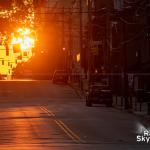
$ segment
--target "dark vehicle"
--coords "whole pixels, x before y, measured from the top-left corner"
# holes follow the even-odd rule
[[[53,83],[63,83],[67,84],[68,80],[68,75],[66,71],[64,70],[56,70],[54,73],[52,80]]]
[[[99,80],[98,81],[98,77],[94,76],[94,79],[92,76],[92,80],[91,80],[87,91],[86,92],[86,106],[91,107],[93,103],[94,104],[104,104],[108,107],[111,107],[112,105],[113,100],[112,97],[112,91],[109,85],[108,81],[108,77],[101,76]]]

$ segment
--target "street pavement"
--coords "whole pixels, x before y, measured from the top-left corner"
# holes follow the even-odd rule
[[[0,150],[150,150],[150,143],[141,142],[141,143],[136,142],[137,131],[137,127],[142,126],[148,126],[149,122],[146,121],[139,117],[129,113],[125,112],[112,108],[108,108],[102,105],[96,105],[93,107],[86,107],[84,99],[79,98],[75,91],[69,86],[60,84],[52,84],[51,81],[31,81],[26,80],[22,81],[1,81],[0,84]]]

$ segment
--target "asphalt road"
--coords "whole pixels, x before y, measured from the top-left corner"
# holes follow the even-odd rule
[[[126,112],[122,112],[113,108],[106,108],[105,106],[97,105],[91,108],[85,107],[84,99],[80,99],[76,94],[73,89],[68,86],[64,85],[55,85],[48,81],[14,81],[0,82],[0,150],[70,150],[150,150],[150,143],[140,143],[136,142],[137,131],[137,127],[141,125],[148,125],[148,122],[143,121],[142,119]]]

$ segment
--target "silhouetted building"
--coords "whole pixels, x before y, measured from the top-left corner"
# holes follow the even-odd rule
[[[135,81],[136,88],[146,88],[149,83],[149,78],[147,74],[142,74],[149,72],[150,64],[150,57],[149,22],[149,15],[150,5],[148,1],[143,2],[141,1],[134,1],[130,3],[126,1],[120,0],[96,0],[91,2],[91,13],[92,19],[90,23],[92,28],[92,43],[96,43],[97,43],[97,46],[94,44],[92,46],[90,54],[92,67],[91,67],[93,71],[100,68],[104,66],[108,73],[115,74],[119,75],[120,80],[120,84],[117,82],[118,76],[112,80],[115,87],[118,83],[118,88],[121,89],[120,86],[124,86],[123,85],[121,77],[124,72],[128,75],[130,72],[136,78]],[[142,75],[137,75],[139,73]]]

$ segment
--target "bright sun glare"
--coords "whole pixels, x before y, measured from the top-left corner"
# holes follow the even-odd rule
[[[1,58],[0,70],[0,74],[5,75],[12,75],[12,71],[14,67],[15,69],[18,63],[19,63],[28,61],[32,56],[32,49],[34,48],[36,39],[35,35],[35,31],[29,28],[20,28],[15,31],[17,32],[12,33],[10,37],[10,40],[8,40],[8,48],[9,54],[6,54],[6,50],[6,48],[4,44],[2,44],[0,45],[0,49],[5,49],[5,50],[1,51],[0,56],[2,59]],[[5,39],[4,36],[3,39]]]
[[[32,36],[31,38],[31,33],[32,33],[30,29],[26,28],[22,29],[24,28],[20,28],[17,30],[18,36],[17,37],[13,36],[12,40],[12,44],[15,45],[16,44],[20,44],[21,50],[22,51],[28,51],[32,48],[33,48],[35,44],[35,40]]]

